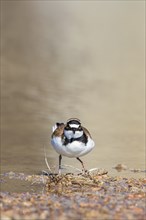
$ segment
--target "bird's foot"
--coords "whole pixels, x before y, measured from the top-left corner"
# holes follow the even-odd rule
[[[80,175],[85,176],[89,176],[89,171],[85,169],[83,169],[81,173],[77,174]]]
[[[89,175],[89,171],[85,169],[83,169],[82,172],[82,174],[87,175]]]

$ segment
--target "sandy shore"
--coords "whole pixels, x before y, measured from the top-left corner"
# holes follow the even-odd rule
[[[6,180],[18,177],[17,180],[27,183],[35,184],[41,187],[43,185],[45,189],[41,192],[23,192],[19,193],[13,192],[1,192],[0,196],[1,202],[0,209],[1,207],[1,220],[33,220],[49,219],[53,220],[60,219],[58,220],[75,219],[97,219],[101,220],[105,219],[120,220],[144,220],[146,211],[145,202],[146,202],[145,191],[146,181],[144,178],[140,179],[117,177],[113,177],[109,176],[105,173],[99,174],[96,173],[83,175],[75,175],[71,174],[59,176],[57,175],[44,176],[44,177],[37,175],[30,176],[32,175],[17,174],[16,176],[12,173],[1,177],[4,185]]]

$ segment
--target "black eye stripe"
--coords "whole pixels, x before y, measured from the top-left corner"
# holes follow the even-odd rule
[[[65,129],[66,130],[78,131],[82,131],[82,127],[80,125],[78,128],[66,126]]]

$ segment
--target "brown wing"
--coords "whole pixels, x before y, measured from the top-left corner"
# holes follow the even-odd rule
[[[63,135],[65,124],[61,123],[62,124],[57,123],[57,127],[53,133],[52,136],[53,139],[53,136],[59,136],[59,137]]]
[[[89,132],[86,128],[82,126],[83,132],[88,136],[91,138],[91,136]]]

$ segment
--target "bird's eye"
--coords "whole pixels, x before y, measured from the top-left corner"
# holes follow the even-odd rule
[[[82,129],[81,125],[80,127],[79,125],[78,130],[81,131]]]
[[[70,128],[68,124],[65,128],[66,130],[70,130]]]

